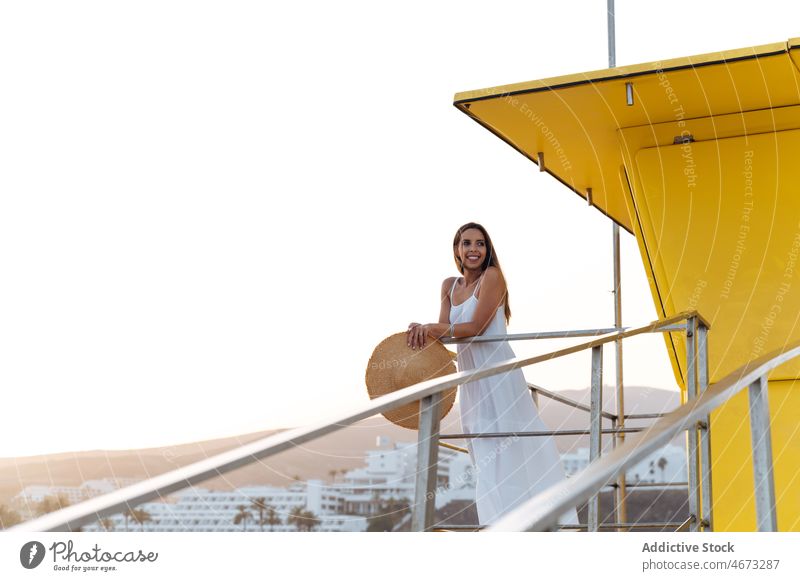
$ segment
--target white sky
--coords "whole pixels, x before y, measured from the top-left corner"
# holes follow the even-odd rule
[[[556,2],[180,2],[161,0],[132,2],[3,2],[0,14],[0,361],[2,457],[73,450],[159,446],[309,423],[368,401],[363,379],[367,361],[377,342],[413,322],[435,322],[442,278],[456,275],[450,244],[457,226],[474,220],[487,226],[507,277],[513,314],[509,332],[612,326],[611,222],[451,105],[455,92],[607,67],[606,1]],[[641,2],[617,1],[617,65],[625,65],[787,40],[800,35],[800,6],[795,2]],[[652,335],[626,344],[625,383],[675,388],[662,339]],[[634,238],[622,231],[624,325],[642,324],[656,316]],[[581,388],[589,381],[589,358],[583,355],[525,371],[528,379],[554,389]],[[518,356],[548,350],[564,343],[515,344]],[[606,384],[614,384],[613,349],[606,350]]]

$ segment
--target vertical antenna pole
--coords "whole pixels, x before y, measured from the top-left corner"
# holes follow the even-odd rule
[[[622,362],[623,356],[622,339],[617,339],[615,344],[616,379],[617,426],[620,430],[614,436],[613,440],[615,447],[624,444],[625,438],[623,430],[625,426],[623,380],[623,367]],[[621,313],[620,232],[618,223],[613,222],[612,226],[614,294],[614,325],[618,328],[622,326]],[[608,58],[609,68],[616,67],[615,48],[615,11],[614,0],[607,0],[608,40]],[[626,478],[624,472],[618,475],[615,499],[616,522],[627,522],[626,495]]]

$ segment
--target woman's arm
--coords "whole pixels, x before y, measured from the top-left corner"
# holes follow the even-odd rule
[[[492,321],[505,296],[506,288],[505,282],[496,267],[489,267],[484,273],[475,313],[472,321],[453,325],[453,334],[450,336],[450,326],[449,322],[422,325],[414,323],[409,325],[408,338],[408,344],[412,349],[423,348],[427,343],[428,336],[435,339],[447,336],[458,337],[470,337],[482,334]]]
[[[443,281],[441,291],[441,303],[440,314],[438,322],[441,324],[445,324],[449,325],[449,320],[451,307],[450,294],[450,289],[452,288],[454,277],[450,277]]]
[[[448,335],[450,325],[449,320],[451,304],[450,303],[450,289],[452,288],[454,277],[451,277],[444,280],[441,287],[439,324],[436,324],[437,329],[443,329],[438,337]],[[408,341],[408,345],[414,349],[424,346],[424,338],[428,333],[428,327],[432,326],[413,322],[409,324],[407,335]]]
[[[454,326],[454,337],[468,337],[481,335],[491,323],[498,308],[502,305],[506,292],[506,284],[497,267],[489,266],[483,276],[483,280],[480,284],[480,294],[472,321]]]

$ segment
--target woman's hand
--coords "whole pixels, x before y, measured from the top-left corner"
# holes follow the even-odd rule
[[[413,349],[420,348],[424,348],[427,342],[427,338],[429,331],[430,325],[411,322],[409,325],[407,334],[408,340],[408,345]]]

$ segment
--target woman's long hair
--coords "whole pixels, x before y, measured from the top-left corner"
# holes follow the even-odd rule
[[[494,266],[499,270],[501,278],[505,283],[505,278],[490,237],[484,227],[477,223],[471,222],[465,224],[458,228],[454,238],[453,245],[454,259],[459,272],[463,275],[464,269],[460,258],[458,255],[458,247],[462,234],[465,230],[473,228],[481,231],[485,240],[487,254],[482,267],[483,273],[490,266]],[[511,313],[509,302],[508,288],[506,283],[506,288],[504,312],[506,320],[506,325],[510,321]]]

